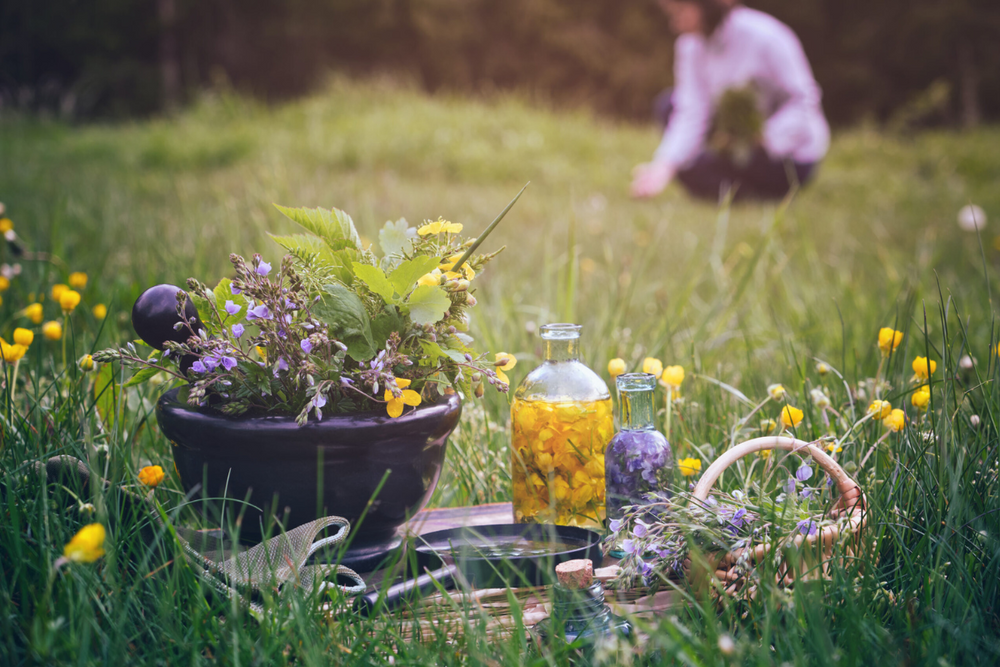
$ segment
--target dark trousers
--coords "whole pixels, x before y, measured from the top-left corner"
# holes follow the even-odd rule
[[[746,163],[737,165],[729,156],[705,150],[689,165],[677,173],[676,177],[686,188],[692,196],[717,202],[732,190],[734,201],[782,199],[795,186],[804,185],[813,174],[817,163],[805,163],[771,157],[761,148],[755,149]],[[668,89],[659,94],[654,103],[654,116],[665,129],[673,110],[672,89]]]

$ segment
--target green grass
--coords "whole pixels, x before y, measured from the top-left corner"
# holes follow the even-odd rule
[[[532,184],[483,249],[508,248],[476,281],[478,302],[472,331],[482,349],[516,354],[515,383],[539,361],[538,325],[567,319],[583,324],[585,359],[602,374],[609,358],[622,356],[634,369],[646,355],[687,368],[686,403],[675,417],[672,443],[677,455],[710,457],[725,448],[744,409],[702,375],[721,380],[760,400],[770,383],[781,382],[807,414],[808,436],[821,435],[806,397],[813,386],[829,386],[838,408],[848,403],[842,385],[813,372],[814,356],[832,363],[852,387],[877,373],[877,329],[891,325],[907,334],[883,372],[893,406],[908,408],[909,361],[927,353],[939,362],[931,421],[894,439],[858,476],[873,506],[867,540],[878,561],[834,569],[834,580],[788,592],[767,586],[753,603],[681,610],[648,628],[658,664],[994,664],[1000,660],[1000,507],[997,472],[1000,396],[996,383],[994,299],[1000,285],[990,226],[981,240],[957,227],[955,213],[970,200],[1000,216],[1000,128],[894,138],[864,127],[839,133],[817,179],[788,206],[742,205],[726,211],[690,200],[676,187],[652,203],[627,198],[628,170],[653,152],[655,130],[531,107],[512,97],[481,101],[432,97],[391,82],[352,83],[336,80],[322,95],[271,109],[223,94],[209,97],[176,118],[113,126],[73,127],[25,118],[0,117],[0,196],[27,248],[59,259],[28,262],[0,305],[0,334],[8,340],[29,292],[43,292],[73,269],[91,275],[83,301],[111,305],[104,326],[84,312],[74,315],[65,372],[61,345],[36,339],[22,365],[15,401],[5,389],[0,491],[0,664],[316,664],[378,661],[391,649],[398,664],[518,664],[527,659],[522,641],[491,643],[475,632],[459,646],[397,643],[391,623],[322,619],[300,598],[261,624],[229,602],[211,597],[184,566],[159,567],[180,554],[163,535],[153,547],[139,539],[145,520],[131,515],[114,489],[93,493],[98,519],[110,527],[108,555],[95,565],[75,566],[50,581],[50,566],[82,521],[65,489],[39,484],[25,463],[65,452],[99,462],[110,479],[126,485],[147,461],[170,467],[170,452],[148,417],[152,394],[134,394],[117,429],[102,432],[92,396],[92,379],[71,364],[82,353],[129,339],[128,312],[137,293],[151,284],[195,277],[208,282],[227,273],[229,252],[280,257],[265,231],[291,231],[271,202],[347,209],[369,240],[386,220],[447,217],[473,231],[485,226],[527,180]],[[508,500],[506,398],[488,394],[481,407],[468,405],[433,504],[454,505]],[[857,462],[881,432],[877,424],[864,429],[840,460]],[[736,653],[723,656],[716,643],[722,633],[736,639]],[[979,360],[975,375],[958,368],[963,353]]]

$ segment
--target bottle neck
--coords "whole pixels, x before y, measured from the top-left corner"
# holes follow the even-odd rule
[[[545,361],[575,361],[580,359],[579,337],[568,339],[544,339],[544,357]]]
[[[654,430],[654,390],[620,390],[620,397],[622,430]]]

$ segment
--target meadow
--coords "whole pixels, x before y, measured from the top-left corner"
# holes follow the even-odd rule
[[[655,148],[657,131],[505,96],[476,100],[425,95],[399,82],[332,80],[322,94],[273,108],[218,90],[175,117],[111,125],[74,126],[46,119],[0,116],[0,196],[25,254],[2,258],[23,268],[1,295],[0,333],[8,342],[16,325],[37,333],[15,376],[5,364],[0,531],[0,664],[369,664],[393,655],[396,664],[565,664],[565,654],[529,654],[524,639],[488,641],[473,622],[462,642],[402,643],[394,623],[315,614],[304,596],[261,622],[231,601],[209,596],[169,540],[142,541],[143,518],[129,513],[112,488],[78,501],[32,477],[32,463],[63,453],[101,462],[106,478],[133,485],[138,469],[152,462],[171,469],[169,448],[149,417],[158,387],[134,392],[111,428],[93,389],[103,375],[82,371],[74,361],[88,352],[132,339],[128,313],[137,295],[149,285],[195,278],[210,283],[227,274],[231,252],[280,260],[281,249],[265,235],[293,231],[271,204],[336,207],[351,213],[363,237],[373,242],[386,220],[448,219],[481,230],[527,181],[531,185],[483,249],[507,248],[475,282],[478,302],[470,332],[481,349],[515,354],[514,385],[540,360],[539,325],[567,320],[583,324],[584,360],[606,378],[607,361],[618,356],[636,370],[647,356],[685,367],[684,403],[675,410],[671,441],[676,455],[709,461],[750,429],[739,423],[748,410],[729,386],[758,403],[777,382],[808,415],[798,437],[817,438],[825,432],[809,391],[826,387],[836,407],[860,416],[875,392],[907,412],[908,424],[864,468],[857,465],[884,430],[875,419],[856,431],[838,459],[854,469],[869,498],[868,562],[835,567],[832,579],[805,587],[763,587],[757,599],[716,607],[700,600],[649,625],[646,660],[660,664],[713,665],[996,664],[1000,659],[1000,485],[997,468],[1000,403],[994,292],[1000,293],[1000,250],[993,240],[1000,209],[1000,128],[893,136],[868,126],[839,131],[815,181],[784,203],[722,207],[692,201],[676,186],[653,202],[628,199],[629,171]],[[508,399],[489,391],[484,401],[467,405],[432,506],[454,506],[510,500]],[[82,305],[64,324],[62,340],[47,340],[22,310],[74,271],[87,272]],[[53,573],[52,564],[86,517],[77,509],[86,500],[109,531],[106,557]],[[911,404],[914,356],[936,359],[932,403],[925,416]],[[979,234],[959,229],[955,214],[973,201],[995,218]],[[882,326],[904,333],[900,347],[883,357],[877,342]],[[180,485],[169,477],[158,495],[169,505]],[[47,299],[45,320],[59,320],[59,308]],[[777,418],[780,406],[768,404],[759,416]],[[98,302],[109,309],[104,319],[90,312]],[[818,360],[837,372],[820,376]]]

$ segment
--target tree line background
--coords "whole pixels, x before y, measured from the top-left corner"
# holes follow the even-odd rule
[[[308,93],[332,70],[356,74],[389,71],[412,77],[429,90],[481,91],[515,89],[567,106],[585,104],[602,113],[632,118],[648,118],[653,96],[671,82],[672,37],[666,20],[653,0],[302,0],[0,0],[0,107],[53,112],[72,118],[113,117],[148,114],[170,109],[192,98],[199,89],[222,82],[269,100]],[[748,0],[747,5],[769,12],[790,25],[800,37],[824,92],[824,109],[836,125],[871,120],[904,126],[933,124],[968,125],[1000,118],[1000,4],[991,0]]]

